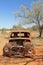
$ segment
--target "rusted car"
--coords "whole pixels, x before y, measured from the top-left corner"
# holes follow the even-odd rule
[[[29,31],[25,30],[15,30],[11,32],[9,36],[11,37],[8,38],[9,42],[9,43],[6,44],[3,49],[3,55],[5,56],[9,56],[9,57],[13,56],[17,56],[20,57],[18,56],[23,57],[31,57],[35,55],[35,49],[31,41],[31,36]]]

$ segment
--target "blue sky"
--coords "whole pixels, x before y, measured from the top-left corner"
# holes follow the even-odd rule
[[[18,24],[19,20],[14,18],[13,12],[19,11],[20,9],[21,4],[22,5],[26,5],[27,7],[31,7],[30,6],[33,1],[38,1],[36,0],[0,0],[0,28],[6,28],[4,27],[9,28],[11,28],[13,25]]]

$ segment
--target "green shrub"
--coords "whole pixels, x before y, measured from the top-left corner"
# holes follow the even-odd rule
[[[6,29],[4,28],[2,28],[1,31],[2,34],[6,34]]]

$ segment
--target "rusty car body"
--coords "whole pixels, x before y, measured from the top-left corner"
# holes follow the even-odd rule
[[[35,49],[31,41],[31,35],[29,31],[27,30],[15,30],[11,32],[10,32],[8,40],[10,41],[3,47],[3,55],[6,56],[10,56],[8,57],[14,56],[18,56],[23,57],[21,56],[26,57],[30,57],[34,56],[35,52]]]

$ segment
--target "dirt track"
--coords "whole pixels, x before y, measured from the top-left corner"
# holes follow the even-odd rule
[[[8,42],[8,39],[5,39],[6,36],[2,34],[0,34],[0,65],[34,65],[32,64],[37,65],[43,65],[43,39],[40,39],[36,38],[38,34],[39,33],[34,32],[36,33],[31,33],[33,38],[32,41],[33,43],[34,41],[35,45],[36,55],[32,58],[19,58],[11,57],[13,58],[4,57],[2,56],[3,52],[3,49],[4,45]],[[35,35],[35,36],[34,37],[34,35]],[[38,56],[37,57],[37,55],[38,55]],[[41,56],[40,57],[40,55],[41,55]]]

